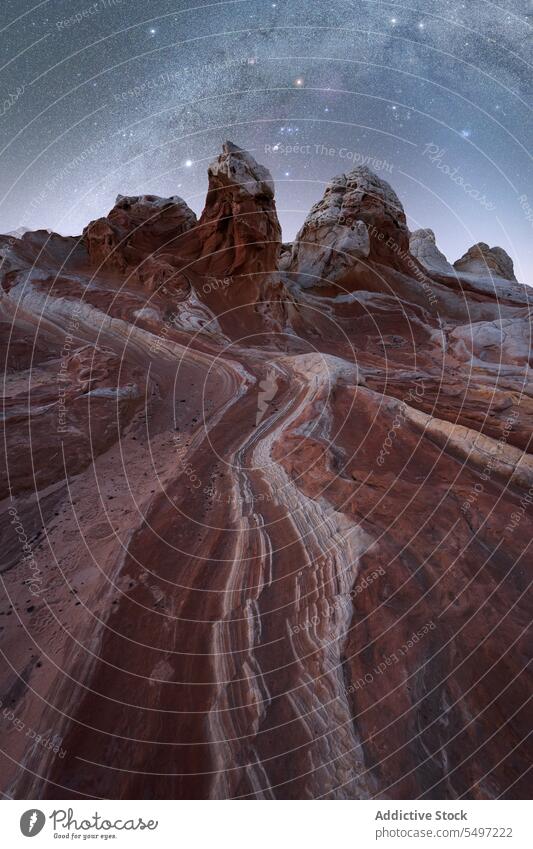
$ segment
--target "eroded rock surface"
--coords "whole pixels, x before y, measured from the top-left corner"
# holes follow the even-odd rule
[[[470,247],[466,253],[454,263],[454,268],[459,271],[466,272],[481,276],[494,276],[515,282],[517,282],[514,272],[514,268],[512,260],[508,255],[505,250],[500,247],[494,247],[490,248],[486,243],[481,242]]]
[[[453,273],[453,267],[448,261],[445,256],[439,249],[436,244],[435,233],[429,228],[414,230],[410,235],[410,250],[413,256],[417,258],[422,265],[428,270],[449,273]]]
[[[121,198],[108,217],[90,225],[82,238],[65,238],[44,231],[0,239],[0,320],[4,369],[5,473],[0,504],[3,595],[0,604],[1,790],[13,798],[191,798],[480,799],[528,797],[531,680],[526,672],[531,601],[528,593],[533,487],[530,289],[502,279],[496,287],[469,271],[443,275],[426,234],[410,254],[404,212],[392,188],[363,168],[334,180],[307,219],[293,247],[281,246],[270,175],[247,154],[228,142],[209,172],[209,194],[200,223],[177,199]]]
[[[183,253],[184,234],[193,229],[197,223],[196,215],[180,197],[163,198],[152,195],[130,197],[119,195],[113,208],[107,216],[91,222],[84,230],[83,237],[91,264],[97,268],[111,269],[124,273],[143,284],[148,291],[152,291],[175,274],[173,267],[177,258]]]
[[[314,205],[294,242],[289,270],[300,275],[302,283],[309,285],[327,284],[338,281],[359,260],[373,259],[391,264],[395,267],[403,267],[402,258],[409,249],[409,239],[404,210],[396,194],[388,183],[377,176],[366,167],[362,166],[335,178],[329,183],[321,200]]]
[[[250,154],[242,150],[230,141],[223,144],[223,152],[209,165],[208,172],[209,183],[206,204],[199,223],[202,246],[201,255],[203,259],[201,266],[206,272],[219,275],[261,273],[277,270],[277,260],[281,247],[281,231],[275,207],[273,182],[269,170],[258,164]]]

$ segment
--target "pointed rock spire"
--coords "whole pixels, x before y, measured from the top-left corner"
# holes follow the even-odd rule
[[[209,183],[206,204],[199,223],[199,230],[202,247],[200,268],[212,274],[244,274],[256,272],[269,272],[275,270],[281,245],[281,231],[275,207],[273,182],[270,172],[263,166],[259,165],[251,155],[230,141],[225,141],[221,154],[209,165],[208,172]]]
[[[424,228],[412,232],[410,236],[410,250],[412,254],[421,264],[425,268],[430,271],[449,273],[453,273],[453,267],[448,261],[446,257],[439,249],[437,245],[434,231],[429,228]]]

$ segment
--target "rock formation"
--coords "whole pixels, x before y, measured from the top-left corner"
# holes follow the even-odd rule
[[[329,284],[337,281],[360,260],[371,259],[398,267],[403,267],[402,257],[409,251],[409,238],[405,215],[398,197],[387,182],[379,178],[366,167],[362,166],[333,179],[328,185],[322,199],[314,205],[295,240],[288,270],[300,276],[300,282],[309,285]]]
[[[0,318],[4,374],[4,470],[1,507],[2,597],[0,604],[1,790],[9,798],[491,799],[528,797],[531,680],[527,675],[528,572],[533,482],[530,288],[512,283],[510,266],[496,249],[478,251],[500,278],[494,287],[473,252],[445,275],[432,235],[412,234],[412,256],[403,208],[391,187],[364,168],[333,180],[291,246],[281,246],[271,176],[246,153],[228,142],[210,169],[206,206],[199,223],[180,199],[120,198],[107,217],[92,223],[78,239],[40,231],[18,238],[0,237]]]
[[[457,271],[466,272],[483,277],[495,276],[507,280],[517,282],[514,273],[513,262],[504,249],[497,247],[490,248],[486,243],[481,242],[470,247],[466,253],[454,263],[454,267]]]
[[[205,207],[199,222],[199,229],[202,243],[200,267],[208,274],[227,275],[269,272],[277,270],[277,260],[281,247],[281,231],[275,207],[273,182],[269,171],[255,161],[251,155],[227,140],[223,146],[223,152],[208,167],[209,184]]]
[[[409,244],[411,253],[424,267],[430,271],[449,273],[453,273],[453,267],[436,245],[435,235],[432,229],[426,228],[411,232]]]
[[[173,276],[174,272],[168,259],[180,253],[183,247],[183,236],[197,224],[196,215],[180,197],[163,198],[152,195],[129,197],[119,195],[113,208],[107,216],[91,222],[85,229],[83,235],[90,261],[94,266],[128,273],[147,287],[150,291]]]

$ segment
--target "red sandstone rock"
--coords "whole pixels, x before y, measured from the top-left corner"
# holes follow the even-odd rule
[[[88,226],[84,240],[40,232],[0,240],[0,314],[4,368],[5,462],[1,529],[2,569],[0,695],[19,723],[0,726],[2,791],[13,798],[528,798],[526,738],[531,729],[525,629],[530,619],[527,570],[533,482],[530,289],[500,279],[496,287],[466,271],[449,274],[419,265],[427,251],[409,261],[405,215],[390,187],[361,168],[334,181],[277,267],[280,241],[270,174],[229,142],[210,170],[210,191],[199,227],[180,203],[141,198],[120,200],[108,217]],[[37,744],[20,731],[20,723],[58,745]],[[308,273],[324,284],[305,286]]]
[[[151,195],[128,197],[119,195],[113,208],[106,217],[91,222],[84,230],[84,240],[92,266],[116,270],[129,275],[144,285],[151,291],[174,274],[169,258],[177,258],[186,243],[184,236],[195,227],[197,221],[194,213],[180,197],[162,198]]]

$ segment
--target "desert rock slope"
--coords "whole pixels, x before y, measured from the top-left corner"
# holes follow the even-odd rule
[[[512,261],[502,249],[477,243],[454,266],[439,252],[431,229],[409,233],[402,203],[391,186],[364,167],[335,177],[290,246],[282,245],[271,175],[247,153],[228,141],[210,167],[206,207],[198,219],[180,197],[119,197],[113,209],[74,238],[42,231],[0,237],[4,456],[1,486],[0,721],[2,792],[14,798],[190,798],[481,799],[526,797],[531,682],[527,675],[533,485],[531,347],[532,289],[515,281]]]

